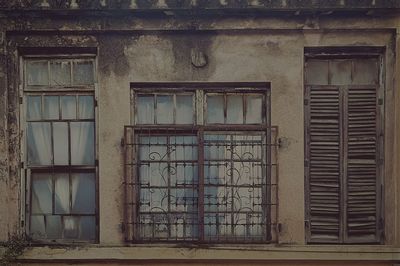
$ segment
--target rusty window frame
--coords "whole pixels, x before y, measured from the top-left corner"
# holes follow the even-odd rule
[[[30,220],[32,204],[32,179],[31,175],[35,173],[46,173],[51,174],[52,190],[52,209],[54,215],[54,203],[55,197],[54,193],[55,173],[64,173],[68,175],[70,186],[69,191],[70,209],[70,213],[64,214],[55,214],[59,216],[83,217],[88,216],[94,217],[95,221],[94,227],[94,239],[86,240],[74,238],[63,238],[63,228],[61,232],[62,238],[54,239],[47,238],[33,239],[34,243],[40,244],[65,243],[97,243],[99,239],[99,219],[98,215],[99,211],[98,186],[98,160],[97,145],[98,141],[97,118],[97,70],[97,58],[95,54],[79,54],[75,55],[55,54],[50,56],[38,55],[25,55],[20,59],[22,85],[20,88],[20,102],[22,106],[20,114],[23,135],[21,142],[21,163],[24,189],[22,198],[25,203],[22,214],[22,223],[25,227],[25,234],[30,238]],[[27,135],[26,131],[28,120],[26,116],[27,110],[27,100],[29,96],[37,96],[41,97],[41,112],[43,112],[44,96],[59,96],[59,117],[56,119],[47,119],[33,120],[28,122],[43,122],[50,123],[51,133],[51,143],[53,143],[53,128],[52,124],[55,122],[65,122],[68,126],[68,165],[54,165],[53,150],[53,144],[51,144],[52,148],[51,165],[28,165],[27,154]],[[94,163],[89,165],[71,165],[71,141],[70,122],[93,122],[94,137],[93,141],[94,145]],[[95,184],[94,190],[95,196],[94,214],[72,213],[71,192],[72,173],[93,173]],[[27,85],[27,62],[31,61],[46,61],[48,70],[48,84],[44,85]],[[52,85],[50,66],[51,62],[69,62],[70,70],[70,84],[64,85]],[[78,62],[91,62],[93,73],[93,82],[89,84],[73,84],[73,65]],[[63,119],[61,116],[61,96],[76,96],[76,115],[75,119]],[[93,99],[93,118],[79,118],[79,96],[91,96]]]
[[[147,83],[136,83],[131,86],[132,126],[125,126],[123,142],[124,149],[125,191],[125,210],[124,219],[125,241],[137,243],[160,242],[187,242],[210,243],[268,243],[278,241],[277,225],[278,215],[278,172],[276,151],[277,145],[277,127],[270,126],[270,120],[269,83]],[[265,219],[262,225],[263,235],[257,239],[250,236],[241,238],[236,235],[214,239],[204,237],[204,190],[205,186],[204,179],[204,135],[209,134],[226,134],[230,132],[234,135],[242,134],[247,135],[251,132],[265,136],[265,143],[260,145],[265,148],[265,165],[261,169],[263,173],[261,178],[265,178],[265,190],[268,200],[264,199],[262,211]],[[136,139],[141,133],[147,136],[162,135],[171,137],[188,135],[196,136],[197,144],[198,185],[198,221],[197,237],[187,238],[183,237],[167,238],[149,237],[145,239],[140,237],[138,222],[140,201],[137,197],[140,193],[140,186],[137,157],[139,153],[137,148],[140,144]],[[189,93],[195,92],[196,100],[195,114],[197,118],[193,125],[162,124],[142,125],[135,124],[136,116],[136,94],[157,93]],[[205,106],[204,98],[206,93],[231,94],[263,94],[263,122],[259,124],[215,124],[203,125]]]

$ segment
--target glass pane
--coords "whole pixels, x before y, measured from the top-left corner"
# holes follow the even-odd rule
[[[242,124],[243,122],[243,97],[238,95],[228,95],[227,98],[227,123],[234,124]]]
[[[207,123],[224,123],[224,98],[221,94],[217,96],[207,96]]]
[[[224,161],[224,162],[217,163],[219,162],[206,162],[204,172],[205,170],[205,183],[208,184],[218,185],[219,184],[225,184],[227,181],[227,175],[229,175],[232,169],[231,168],[231,164],[227,162]]]
[[[27,145],[28,165],[51,165],[51,138],[50,123],[44,122],[28,122],[27,137]]]
[[[210,237],[217,235],[217,218],[216,214],[205,214],[204,217],[204,232],[205,236]]]
[[[52,178],[50,174],[44,173],[33,173],[32,176],[32,214],[52,214]]]
[[[327,85],[328,83],[328,60],[308,60],[306,64],[306,84],[311,85]]]
[[[57,165],[68,165],[69,163],[69,159],[68,138],[68,123],[64,122],[54,122],[53,125],[53,133],[54,155],[54,164]]]
[[[26,67],[27,84],[30,85],[47,85],[49,84],[48,63],[47,61],[28,61]]]
[[[185,185],[195,185],[198,181],[198,168],[196,164],[197,163],[188,163],[184,162],[182,163],[178,163],[173,167],[173,171],[170,175],[170,183],[172,186]]]
[[[72,189],[72,213],[87,214],[95,214],[95,177],[94,173],[78,173],[71,175]]]
[[[197,201],[198,197],[196,189],[191,188],[181,189],[173,189],[173,187],[170,191],[170,211],[183,212],[197,212]]]
[[[173,147],[171,151],[171,159],[174,160],[196,160],[198,151],[197,150],[197,138],[192,136],[174,136],[170,137],[170,143]]]
[[[39,96],[28,96],[27,99],[27,120],[40,120],[41,118],[41,97]]]
[[[93,119],[94,117],[94,105],[93,96],[79,96],[79,110],[78,108],[79,114],[79,119]]]
[[[59,97],[57,96],[45,96],[44,99],[44,108],[43,115],[44,119],[59,119]]]
[[[54,174],[55,178],[55,213],[60,214],[65,214],[70,213],[70,209],[69,202],[70,194],[69,175],[66,173],[56,173]]]
[[[347,85],[351,84],[351,60],[332,60],[329,65],[330,75],[331,79],[330,84],[335,85]]]
[[[194,113],[193,108],[193,96],[191,95],[176,95],[176,123],[179,124],[193,124],[193,117]]]
[[[33,239],[43,239],[46,237],[45,224],[44,220],[44,216],[32,215],[30,218],[30,234]]]
[[[94,165],[94,122],[70,122],[71,140],[71,165]]]
[[[145,188],[141,188],[140,193],[140,211],[143,212],[155,211],[160,212],[168,212],[168,189],[166,188],[155,188],[149,189]]]
[[[77,239],[79,235],[79,219],[78,217],[70,216],[65,216],[63,217],[64,233],[64,238],[71,239]]]
[[[140,181],[141,185],[146,186],[164,186],[164,187],[168,186],[168,164],[164,163],[147,163],[140,166]]]
[[[157,111],[156,116],[157,124],[172,124],[173,122],[173,96],[169,95],[157,95]]]
[[[81,217],[80,218],[80,222],[79,239],[84,240],[94,240],[95,238],[95,234],[96,226],[95,217],[91,216],[83,216]]]
[[[367,85],[378,84],[379,80],[379,68],[377,59],[357,59],[359,60],[354,60],[353,84],[362,85]]]
[[[82,85],[93,84],[94,82],[94,75],[93,62],[91,61],[80,61],[78,62],[74,62],[73,67],[73,78],[74,82],[73,83],[77,85]]]
[[[249,124],[262,123],[262,105],[263,99],[262,95],[252,95],[250,96],[246,96],[246,101],[247,99],[246,106],[247,107],[246,114],[246,123]]]
[[[61,216],[47,216],[46,219],[46,228],[47,238],[52,239],[60,239],[62,235]]]
[[[50,64],[51,78],[51,85],[69,85],[71,82],[71,73],[70,62],[66,61],[62,62],[51,62]]]
[[[61,99],[61,105],[62,119],[76,119],[76,97],[74,96],[62,96]]]
[[[137,124],[154,124],[154,96],[138,96],[137,99]]]
[[[167,138],[163,136],[156,136],[154,137],[140,137],[140,160],[160,161],[165,160],[163,161],[168,160],[167,147]]]
[[[231,145],[230,136],[228,135],[217,134],[213,135],[206,134],[204,137],[204,149],[205,159],[209,160],[220,159],[230,159],[231,157]]]

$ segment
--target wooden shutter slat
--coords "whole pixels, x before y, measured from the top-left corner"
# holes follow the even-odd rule
[[[377,117],[376,113],[377,107],[377,99],[376,88],[354,88],[350,87],[347,92],[348,95],[346,120],[347,126],[347,153],[346,192],[347,190],[346,215],[347,219],[346,224],[347,231],[345,231],[347,242],[373,242],[377,241],[376,236],[377,220],[377,195],[376,191],[377,171],[377,140],[376,136],[377,128]]]
[[[308,220],[308,241],[319,243],[366,243],[379,242],[380,205],[381,189],[380,180],[381,170],[380,165],[382,158],[380,154],[380,145],[382,145],[380,123],[378,119],[382,111],[381,97],[382,92],[378,85],[378,76],[374,79],[368,79],[365,71],[379,73],[379,65],[376,58],[371,59],[347,59],[343,61],[352,68],[340,68],[345,73],[337,72],[338,68],[330,68],[335,59],[324,60],[324,66],[328,65],[328,83],[311,83],[316,80],[320,80],[318,68],[308,68],[308,63],[316,61],[309,58],[306,65],[307,78],[305,96],[306,126],[306,144],[307,188]],[[330,83],[338,85],[313,85]],[[370,68],[363,69],[367,63]]]
[[[309,135],[309,201],[310,223],[311,240],[319,241],[325,239],[329,242],[338,240],[340,237],[340,207],[339,203],[340,199],[339,168],[340,151],[339,132],[339,117],[340,113],[339,100],[339,89],[332,87],[310,87],[309,117],[310,116],[308,129]]]

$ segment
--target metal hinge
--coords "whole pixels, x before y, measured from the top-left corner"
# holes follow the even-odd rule
[[[277,225],[277,229],[279,233],[281,233],[283,229],[283,224],[282,223],[278,223]]]
[[[94,100],[94,106],[97,107],[98,105],[98,101],[96,100]]]
[[[309,100],[308,99],[304,99],[304,105],[308,105],[309,104]]]
[[[23,104],[23,97],[19,97],[19,104]]]
[[[304,162],[304,167],[309,167],[309,162],[310,161],[306,160]]]
[[[384,226],[384,220],[385,219],[381,218],[379,220],[379,225],[378,225],[380,230],[383,230]]]
[[[383,100],[384,99],[380,98],[378,100],[378,105],[383,105]]]
[[[99,166],[99,160],[97,158],[95,161],[95,166]]]
[[[309,223],[310,225],[309,220],[305,220],[304,222],[305,228],[309,228]]]
[[[24,162],[20,162],[20,168],[23,169],[24,167]]]
[[[125,139],[123,138],[121,138],[121,142],[120,143],[121,147],[124,147],[125,145]]]

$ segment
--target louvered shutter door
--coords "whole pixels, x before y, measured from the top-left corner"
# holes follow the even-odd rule
[[[308,128],[309,180],[309,213],[310,219],[309,224],[310,234],[310,241],[323,242],[337,242],[340,238],[340,143],[340,138],[339,134],[340,122],[340,118],[339,91],[337,87],[316,86],[308,87],[309,91],[309,124]]]
[[[378,60],[374,59],[339,59],[311,60],[307,63],[305,96],[306,142],[305,152],[306,166],[306,190],[308,226],[307,231],[307,243],[376,243],[380,242],[381,166],[380,162],[382,152],[381,127],[379,118],[383,108],[379,103]]]
[[[364,86],[356,87],[352,86],[347,89],[347,112],[345,121],[347,129],[347,136],[346,140],[347,150],[347,154],[344,181],[346,185],[346,219],[345,223],[346,229],[346,242],[378,242],[378,204],[379,202],[377,190],[378,186],[379,166],[377,126],[377,89],[373,86]]]

